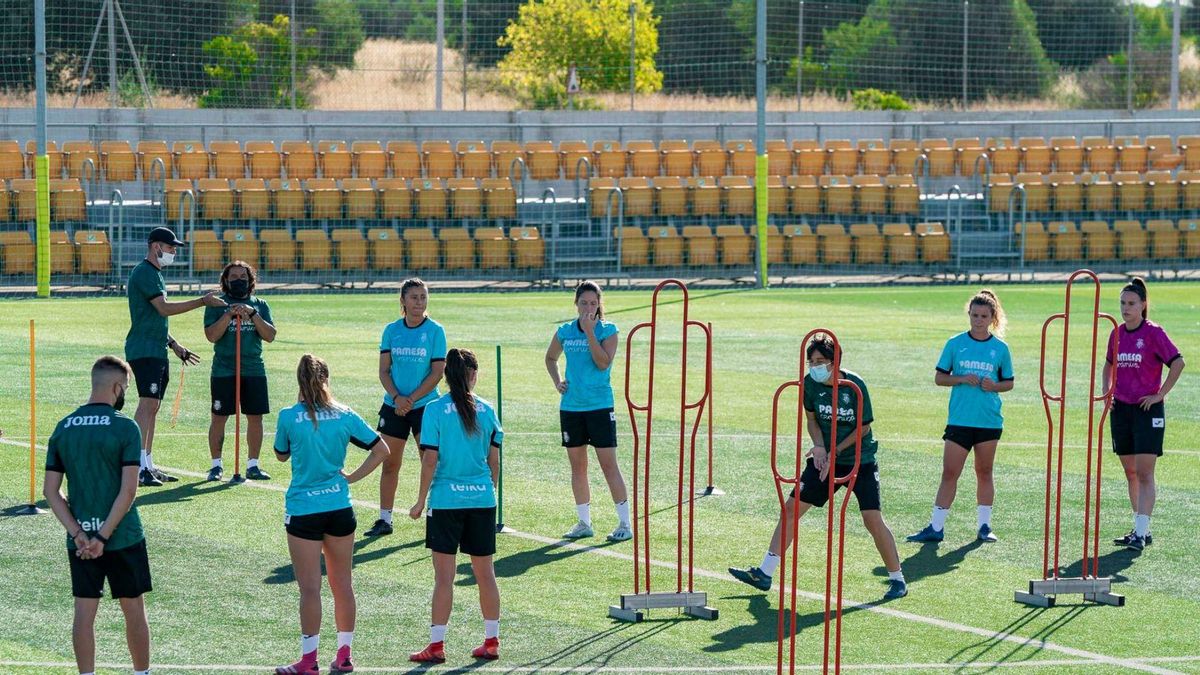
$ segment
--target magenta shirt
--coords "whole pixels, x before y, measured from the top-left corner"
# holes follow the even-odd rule
[[[1144,320],[1139,327],[1131,331],[1123,323],[1110,335],[1106,360],[1110,363],[1114,336],[1118,336],[1115,399],[1128,404],[1137,404],[1142,397],[1155,394],[1160,390],[1163,365],[1168,366],[1182,355],[1160,326],[1148,320]]]

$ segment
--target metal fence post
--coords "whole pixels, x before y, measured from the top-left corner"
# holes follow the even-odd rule
[[[636,75],[635,71],[636,59],[636,19],[637,13],[636,0],[631,0],[629,4],[630,28],[630,48],[629,71],[629,88],[630,102],[629,108],[632,112],[635,107]]]
[[[1128,19],[1127,46],[1126,53],[1127,57],[1126,76],[1127,74],[1126,85],[1127,112],[1132,113],[1133,109],[1133,58],[1134,36],[1134,25],[1135,19],[1134,0],[1129,0],[1128,5]]]
[[[436,65],[435,88],[435,109],[439,111],[443,109],[444,54],[445,34],[445,11],[444,0],[437,0],[436,7]]]
[[[967,108],[968,98],[968,58],[969,36],[969,0],[964,0],[963,5],[962,59],[962,65],[961,104],[964,111]]]
[[[296,4],[295,0],[291,0],[290,5],[290,17],[289,21],[290,39],[290,80],[291,84],[290,97],[290,101],[291,109],[295,110],[297,107],[297,53]]]
[[[1180,0],[1173,0],[1173,17],[1172,40],[1170,85],[1170,110],[1178,110],[1178,105],[1180,86],[1180,55],[1181,21],[1182,10]]]
[[[802,111],[802,106],[803,69],[804,63],[804,16],[805,4],[804,0],[800,0],[798,10],[798,47],[796,97],[797,99],[797,111]]]

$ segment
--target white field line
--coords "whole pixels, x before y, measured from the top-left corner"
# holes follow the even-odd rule
[[[671,667],[624,667],[581,664],[576,666],[511,666],[497,663],[456,667],[448,666],[446,673],[469,672],[569,673],[574,672],[599,673],[696,673],[702,672],[723,673],[776,672],[776,666],[743,665]],[[1056,659],[1027,661],[1016,659],[1012,661],[989,662],[877,664],[842,664],[842,670],[885,671],[904,671],[955,670],[965,668],[1020,668],[1024,669],[1098,665],[1096,661],[1088,659]],[[187,672],[201,671],[248,672],[260,673],[270,669],[271,665],[225,664],[155,664],[153,668],[155,673],[178,671]],[[0,660],[0,666],[38,668],[75,668],[75,662],[29,661],[16,661]],[[400,672],[416,666],[406,663],[398,666],[355,666],[355,672]],[[1152,657],[1139,659],[1144,662],[1189,662],[1200,661],[1200,656]],[[112,663],[96,663],[98,668],[115,669],[128,669],[130,664]],[[796,671],[820,671],[823,667],[818,664],[797,664]]]
[[[1040,639],[1025,637],[1009,632],[998,632],[945,620],[898,610],[885,606],[843,598],[844,608],[857,608],[946,630],[953,630],[983,637],[1057,652],[1081,659],[1086,659],[1096,663],[1167,675],[1183,675],[1178,672],[1160,668],[1135,660],[1118,658],[1095,652],[1065,646]],[[559,546],[566,549],[582,551],[630,562],[634,560],[633,556],[606,548],[598,548],[550,537],[510,529],[507,534],[539,543]],[[729,575],[693,567],[694,576],[725,582],[733,583]],[[282,485],[248,481],[245,486],[285,493],[287,488]],[[163,470],[182,475],[197,478],[206,478],[205,473],[163,466]],[[798,591],[796,596],[816,601],[824,601],[825,595],[806,591]],[[353,504],[364,508],[376,510],[380,508],[378,504],[361,500],[352,500]],[[652,561],[653,566],[676,570],[676,564],[666,561]],[[0,442],[12,445],[22,445],[16,441],[0,438]]]

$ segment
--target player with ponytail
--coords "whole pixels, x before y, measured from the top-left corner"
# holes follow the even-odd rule
[[[1145,281],[1135,276],[1120,292],[1120,307],[1123,323],[1110,334],[1103,382],[1105,391],[1109,389],[1114,353],[1116,360],[1116,378],[1110,422],[1113,449],[1121,461],[1127,481],[1134,525],[1132,532],[1114,540],[1114,544],[1140,550],[1151,544],[1150,521],[1156,498],[1155,469],[1157,458],[1162,455],[1165,430],[1165,398],[1177,382],[1185,364],[1181,354],[1163,328],[1148,319],[1148,296]],[[1161,378],[1164,364],[1169,369],[1165,381]]]
[[[936,367],[935,385],[951,388],[948,422],[944,432],[942,473],[929,524],[922,530],[906,538],[911,542],[941,542],[944,536],[944,526],[957,490],[957,483],[969,454],[974,450],[974,468],[977,480],[977,539],[982,542],[996,542],[991,525],[991,516],[994,499],[993,469],[996,450],[1002,434],[1003,420],[1000,393],[1009,391],[1014,387],[1012,360],[1008,346],[1002,339],[1006,323],[1006,316],[998,298],[991,290],[983,289],[970,298],[966,307],[970,328],[947,341]]]
[[[493,660],[498,658],[500,599],[493,564],[496,542],[496,484],[499,468],[499,452],[503,439],[503,433],[493,406],[473,393],[479,370],[476,354],[466,349],[449,349],[446,354],[445,378],[450,391],[425,406],[422,424],[420,481],[416,502],[408,513],[413,520],[426,516],[426,547],[432,551],[434,579],[430,644],[423,650],[410,655],[411,662],[440,663],[445,661],[445,635],[452,608],[457,555],[459,550],[469,555],[478,591],[484,626],[484,643],[471,653],[476,658]]]

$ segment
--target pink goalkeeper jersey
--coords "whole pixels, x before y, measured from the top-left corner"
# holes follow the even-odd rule
[[[1155,394],[1160,390],[1163,365],[1168,366],[1182,355],[1160,326],[1145,319],[1138,328],[1129,331],[1123,323],[1110,335],[1107,361],[1111,362],[1113,340],[1118,334],[1115,399],[1128,404],[1137,404],[1142,397]]]

